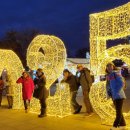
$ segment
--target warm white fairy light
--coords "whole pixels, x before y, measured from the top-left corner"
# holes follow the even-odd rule
[[[70,115],[71,115],[71,111],[70,98],[70,92],[69,85],[65,83],[63,83],[59,84],[61,83],[57,84],[56,92],[54,96],[52,97],[50,96],[47,100],[47,115],[52,116],[64,117]]]
[[[46,76],[47,82],[46,86],[49,90],[49,88],[56,79],[58,79],[62,72],[64,68],[66,60],[66,49],[63,42],[58,38],[54,36],[44,35],[39,35],[33,39],[27,51],[27,63],[32,69],[36,70],[39,66],[40,65],[44,72]],[[70,114],[71,113],[69,97],[70,92],[68,91],[68,87],[66,87],[63,85],[65,87],[64,90],[59,90],[62,89],[58,86],[56,93],[56,95],[54,95],[54,97],[49,96],[47,100],[47,114],[50,115],[56,116],[63,117]],[[31,105],[31,111],[34,112],[39,112],[40,106],[39,107],[39,102],[38,100],[33,98]],[[63,107],[64,105],[63,104],[67,105],[64,107]],[[61,100],[62,98],[63,100],[63,101]]]
[[[90,17],[90,48],[91,60],[90,58],[91,66],[91,70],[96,74],[94,75],[98,75],[97,70],[98,66],[100,63],[99,57],[103,57],[103,53],[107,48],[106,49],[107,44],[107,40],[113,39],[117,39],[124,38],[130,35],[130,32],[128,28],[130,28],[130,3],[128,3],[124,5],[114,9],[99,13],[91,14]],[[104,56],[105,58],[105,55]]]
[[[130,35],[130,30],[129,32],[130,25],[130,21],[129,23],[130,17],[130,3],[128,3],[124,5],[114,9],[99,13],[93,14],[90,15],[90,54],[91,60],[90,58],[91,70],[94,72],[95,76],[99,76],[103,74],[105,74],[105,68],[107,63],[116,59],[117,58],[119,58],[126,62],[129,66],[130,64],[130,45],[120,45],[112,47],[108,49],[107,48],[107,40],[112,39],[117,39],[126,37]],[[94,109],[96,111],[103,121],[113,121],[115,114],[115,110],[112,105],[112,101],[111,100],[107,100],[106,95],[105,82],[98,82],[94,84],[93,83],[90,94],[90,99]],[[130,111],[129,113],[125,113],[125,117],[130,117]]]
[[[13,109],[21,109],[23,104],[22,99],[22,89],[21,85],[16,84],[16,81],[20,76],[23,70],[23,66],[20,59],[19,58],[14,52],[10,50],[0,49],[0,72],[2,72],[4,68],[7,72],[7,73],[9,76],[11,82],[10,83],[13,88],[14,92],[13,99]]]
[[[44,72],[46,76],[47,82],[46,87],[49,88],[52,84],[59,76],[62,72],[63,71],[66,60],[66,49],[63,42],[58,38],[54,36],[44,35],[38,35],[38,36],[34,38],[29,46],[28,50],[27,51],[27,64],[34,70],[36,70],[39,66],[40,65]]]

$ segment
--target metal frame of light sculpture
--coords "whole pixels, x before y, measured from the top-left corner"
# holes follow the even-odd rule
[[[32,69],[36,70],[39,66],[40,65],[43,70],[45,74],[47,79],[47,83],[46,86],[48,90],[49,88],[56,79],[61,75],[65,65],[66,59],[66,49],[63,42],[58,38],[54,36],[44,35],[37,35],[32,41],[28,48],[27,53],[27,63]],[[62,98],[64,95],[66,100],[66,102],[68,102],[69,98],[65,96],[67,92],[68,94],[71,92],[67,91],[66,92],[65,92],[63,94],[59,94],[53,97],[49,96],[47,102],[48,105],[49,103],[49,106],[48,109],[52,109],[53,107],[53,110],[48,111],[47,115],[54,115],[53,113],[58,110],[59,114],[57,113],[58,116],[65,116],[65,113],[64,115],[59,112],[61,112],[63,108],[58,106],[51,106],[50,105],[51,104],[53,105],[53,102],[58,102],[58,103],[62,100],[57,100],[58,98]],[[35,99],[33,98],[31,106],[31,111],[34,112],[38,112],[40,108],[39,106],[39,102]],[[66,105],[66,108],[69,108],[69,103],[67,107]],[[55,100],[50,100],[53,98]],[[59,89],[58,91],[59,93]],[[55,107],[55,110],[54,108]],[[68,116],[68,113],[67,114]]]
[[[130,45],[120,45],[107,49],[107,40],[114,39],[118,39],[126,37],[130,35],[130,3],[128,3],[124,5],[107,11],[101,12],[100,13],[90,14],[90,61],[91,69],[94,73],[95,76],[99,76],[103,74],[105,74],[105,67],[107,63],[117,58],[119,58],[126,62],[129,66],[130,64]],[[111,100],[107,100],[106,97],[105,82],[97,82],[99,83],[94,83],[91,89],[90,95],[90,99],[93,106],[93,107],[98,114],[101,118],[104,121],[109,122],[114,120],[111,119],[114,119],[115,115],[115,111],[112,105],[112,101]],[[125,113],[125,117],[130,117],[130,111],[129,113]]]
[[[11,82],[11,84],[13,87],[14,94],[13,97],[13,109],[21,109],[23,107],[22,94],[22,89],[21,85],[16,84],[16,81],[19,77],[23,71],[23,66],[20,59],[19,58],[14,52],[10,50],[0,49],[0,72],[2,72],[4,68],[5,69],[7,70],[7,74],[9,74]]]

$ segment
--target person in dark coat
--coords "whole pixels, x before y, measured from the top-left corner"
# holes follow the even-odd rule
[[[92,84],[93,80],[92,82],[92,76],[91,78],[90,72],[87,68],[83,67],[84,66],[80,64],[78,65],[77,66],[77,70],[78,70],[76,74],[77,78],[78,81],[82,88],[83,95],[84,103],[86,107],[86,116],[92,115],[93,111],[92,105],[91,105],[89,97],[90,87],[91,89]]]
[[[37,116],[41,118],[42,117],[46,116],[46,100],[48,93],[48,92],[45,86],[46,84],[46,78],[44,74],[42,69],[40,67],[38,70],[37,68],[36,76],[35,80],[34,78],[35,89],[39,90],[37,91],[38,93],[37,92],[37,97],[40,101],[41,109],[41,113]]]
[[[79,87],[77,83],[76,76],[75,76],[67,69],[66,68],[63,72],[64,79],[60,82],[65,82],[69,84],[70,90],[71,100],[71,104],[74,110],[74,112],[72,113],[76,114],[80,112],[82,107],[82,106],[77,103],[76,98],[77,92]]]

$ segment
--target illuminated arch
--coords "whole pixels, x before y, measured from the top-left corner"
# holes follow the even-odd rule
[[[114,39],[118,39],[126,37],[130,35],[130,3],[128,3],[124,5],[117,8],[102,12],[93,14],[90,15],[90,55],[91,59],[90,60],[91,70],[94,72],[95,76],[100,76],[100,75],[105,73],[105,67],[107,63],[116,59],[117,58],[121,59],[127,63],[129,66],[130,64],[130,45],[120,45],[107,49],[107,40]],[[106,99],[106,95],[105,82],[98,82],[93,84],[91,90],[90,95],[90,99],[94,109],[101,118],[104,121],[109,122],[113,121],[115,115],[115,111],[112,105],[112,101]],[[130,117],[130,113],[126,113],[124,117]]]
[[[16,84],[16,81],[20,76],[23,70],[23,66],[20,59],[19,58],[13,51],[9,50],[0,49],[0,72],[2,72],[4,68],[8,70],[7,71],[10,76],[11,82],[12,87],[13,85],[14,94],[13,105],[13,109],[21,109],[22,105],[23,105],[22,98],[21,89],[21,85]]]

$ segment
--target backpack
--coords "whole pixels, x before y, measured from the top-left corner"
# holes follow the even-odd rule
[[[94,75],[91,75],[92,81],[93,84],[95,80]]]
[[[93,84],[95,80],[94,75],[91,75],[90,73],[92,72],[87,68],[85,68],[89,73],[90,74],[92,81]],[[85,76],[85,77],[87,81],[86,73]],[[85,73],[85,72],[84,71],[84,73]]]

